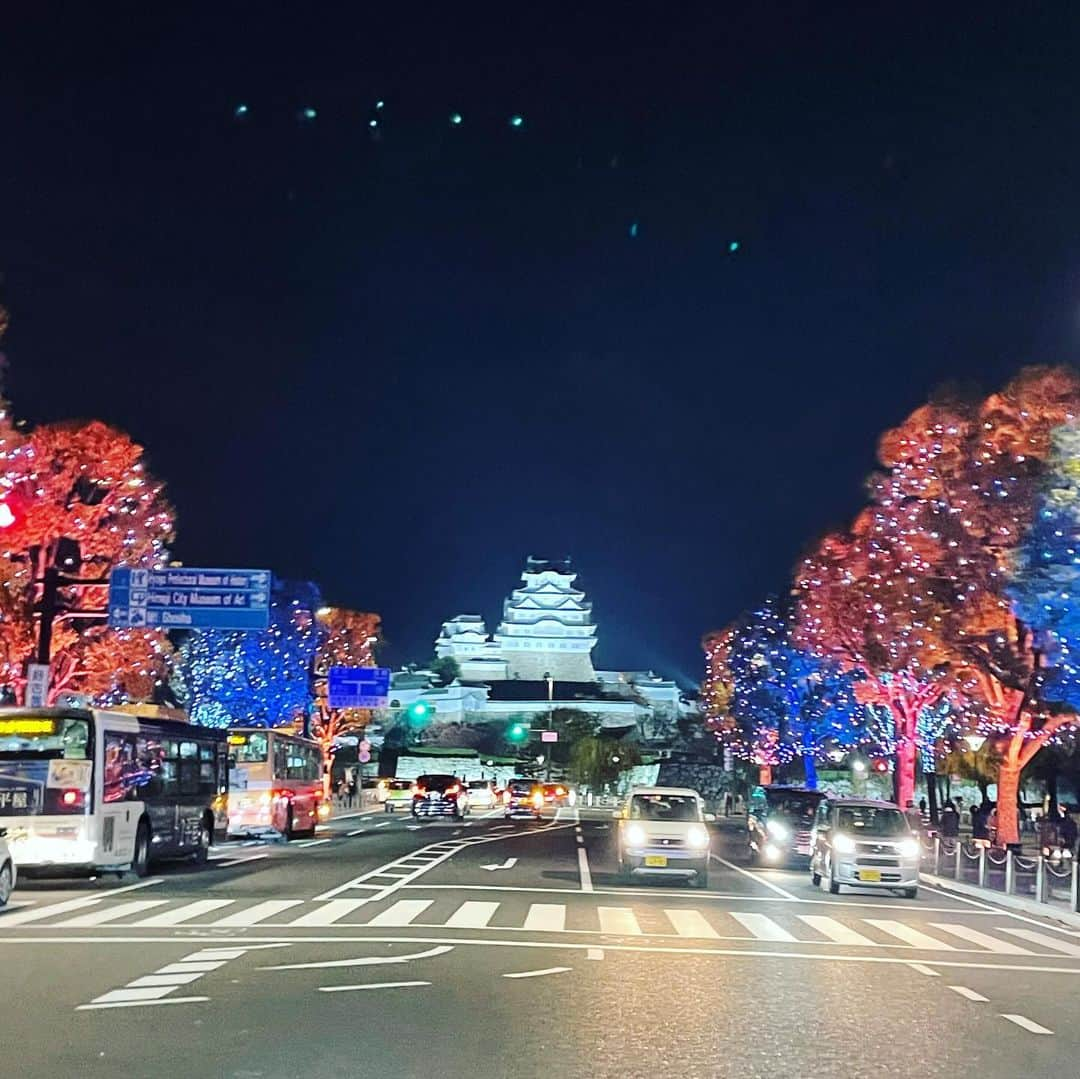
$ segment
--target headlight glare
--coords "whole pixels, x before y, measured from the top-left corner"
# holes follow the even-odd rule
[[[790,830],[787,825],[780,821],[775,819],[769,819],[766,824],[766,829],[770,836],[779,840],[784,840],[790,837]]]
[[[836,852],[842,854],[851,854],[855,852],[856,846],[854,839],[849,835],[842,833],[838,833],[833,836],[832,845]]]
[[[688,846],[697,849],[703,849],[709,845],[709,836],[707,831],[703,826],[695,824],[690,826],[687,831],[686,839]]]
[[[635,846],[641,846],[645,844],[646,840],[646,834],[644,828],[639,824],[632,823],[626,827],[625,838],[627,844]]]

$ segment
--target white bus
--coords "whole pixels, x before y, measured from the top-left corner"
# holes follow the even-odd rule
[[[40,873],[75,874],[130,870],[143,877],[154,859],[187,855],[204,862],[216,829],[224,826],[228,768],[225,732],[173,720],[144,718],[96,709],[0,707],[0,829],[6,829],[7,841],[21,877]]]

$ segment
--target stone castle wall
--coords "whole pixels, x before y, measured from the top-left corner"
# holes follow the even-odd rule
[[[509,678],[517,680],[541,680],[547,672],[557,681],[594,682],[597,676],[592,664],[590,654],[558,651],[513,651],[504,648],[503,655],[506,660]]]

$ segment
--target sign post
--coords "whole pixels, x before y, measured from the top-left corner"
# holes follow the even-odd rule
[[[328,672],[328,704],[331,709],[364,708],[370,709],[387,707],[391,673],[388,668],[331,666]]]
[[[27,682],[25,696],[25,706],[33,708],[40,708],[46,706],[50,676],[50,664],[30,663],[27,666]]]
[[[118,629],[144,628],[161,629],[210,629],[242,631],[259,631],[268,629],[272,576],[269,570],[241,570],[174,567],[158,570],[116,566],[110,575],[109,590],[109,626]]]

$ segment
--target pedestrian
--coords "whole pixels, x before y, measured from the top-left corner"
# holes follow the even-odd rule
[[[351,809],[353,806],[357,791],[357,786],[355,776],[351,776],[346,786],[347,802],[347,807]]]
[[[980,806],[972,806],[970,813],[973,839],[976,844],[982,846],[989,846],[989,839],[988,828],[990,809],[989,803],[984,801]]]
[[[1064,852],[1070,857],[1075,856],[1078,833],[1077,823],[1071,816],[1067,807],[1061,806],[1061,817],[1058,827],[1059,839]]]
[[[919,799],[918,808],[921,819],[925,820],[927,815],[927,801],[925,797]]]
[[[724,800],[724,816],[730,818],[733,806],[733,799],[730,791],[725,793]]]
[[[959,815],[955,806],[951,799],[945,801],[940,818],[940,829],[942,838],[956,838],[959,833]]]
[[[1058,851],[1060,843],[1060,833],[1059,829],[1060,817],[1057,821],[1049,813],[1044,813],[1039,826],[1039,844],[1043,857],[1052,857],[1054,853]]]

